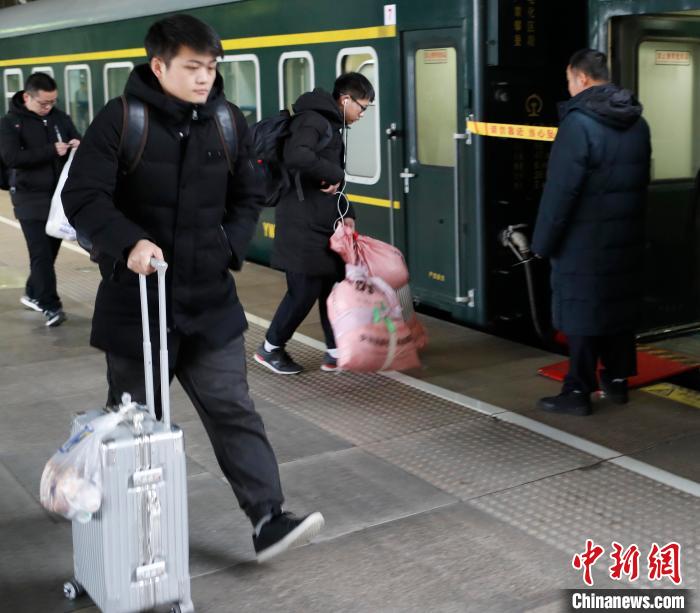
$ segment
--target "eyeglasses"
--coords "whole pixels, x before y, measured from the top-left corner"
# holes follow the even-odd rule
[[[57,104],[58,100],[58,98],[52,99],[54,100],[44,101],[40,100],[35,97],[30,95],[31,98],[42,108],[51,108]]]
[[[362,104],[356,99],[352,96],[349,97],[360,107],[362,113],[366,112],[370,105],[364,105]]]

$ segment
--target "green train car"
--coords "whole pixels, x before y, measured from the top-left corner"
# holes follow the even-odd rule
[[[241,107],[251,123],[291,105],[298,95],[318,85],[329,89],[338,73],[359,70],[373,82],[378,96],[362,121],[348,133],[348,196],[356,206],[360,231],[398,245],[407,257],[415,300],[469,325],[513,336],[533,337],[533,320],[547,322],[547,272],[541,263],[528,277],[503,239],[503,231],[515,226],[527,236],[531,232],[557,118],[556,103],[567,98],[564,70],[569,54],[588,43],[612,52],[614,73],[626,86],[639,89],[638,51],[626,47],[641,32],[663,32],[687,42],[700,21],[689,0],[563,2],[559,0],[442,0],[428,5],[422,0],[399,0],[395,3],[355,0],[350,7],[319,0],[152,0],[147,3],[128,0],[95,6],[73,0],[40,1],[0,11],[0,104],[6,104],[32,71],[49,71],[58,81],[61,103],[83,131],[105,101],[120,94],[132,65],[146,60],[141,41],[150,23],[160,15],[184,10],[212,24],[222,37],[226,54],[219,65],[229,98]],[[650,316],[647,328],[688,324],[697,320],[693,287],[672,287],[663,272],[674,261],[682,274],[688,273],[687,257],[676,234],[658,233],[651,243],[650,275],[660,282],[649,291]],[[650,202],[652,231],[672,226],[677,233],[689,231],[693,224],[680,218],[695,209],[694,171],[677,178],[677,154],[664,157],[659,139],[655,140],[655,182]],[[651,113],[652,128],[668,135],[685,130],[687,166],[694,164],[693,97],[688,95],[688,113],[665,115],[673,130]],[[248,257],[267,264],[275,231],[274,210],[265,210]],[[656,95],[657,86],[642,79],[641,97]],[[672,5],[683,14],[659,16]],[[674,216],[666,216],[664,205],[673,200]]]

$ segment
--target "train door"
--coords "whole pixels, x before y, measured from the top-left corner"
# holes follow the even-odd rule
[[[647,245],[645,267],[645,312],[644,331],[693,325],[700,320],[698,231],[700,227],[700,99],[697,93],[700,89],[700,16],[689,14],[634,16],[619,18],[613,24],[613,78],[624,86],[635,91],[644,107],[644,116],[650,126],[652,142],[652,169],[647,211]]]
[[[464,153],[460,154],[455,135],[464,132],[465,53],[461,30],[457,28],[405,32],[402,39],[406,108],[406,140],[404,168],[400,175],[403,181],[407,238],[407,256],[414,295],[419,299],[430,295],[430,302],[445,308],[455,304],[455,297],[468,286],[461,266],[463,248],[458,218],[463,196],[456,175],[464,162]]]

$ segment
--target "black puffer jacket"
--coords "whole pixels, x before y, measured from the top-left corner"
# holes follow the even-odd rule
[[[42,117],[26,108],[23,97],[24,91],[19,91],[12,97],[9,113],[0,122],[0,155],[8,168],[15,170],[15,183],[16,191],[12,196],[16,218],[26,220],[46,220],[49,212],[50,202],[64,164],[68,156],[58,156],[54,145],[58,140],[57,129],[64,143],[74,139],[80,139],[80,135],[69,116],[55,106],[47,115]]]
[[[119,169],[118,150],[122,127],[123,109],[120,99],[111,100],[91,124],[74,160],[63,195],[67,217],[76,228],[90,238],[103,257],[101,268],[103,275],[96,300],[91,343],[98,348],[137,358],[141,351],[141,331],[137,275],[126,268],[125,258],[137,240],[148,238],[161,248],[168,263],[169,326],[186,335],[200,336],[212,347],[220,346],[244,331],[246,322],[229,268],[240,268],[256,226],[263,197],[260,182],[249,153],[250,141],[247,125],[240,111],[231,104],[238,137],[234,177],[229,174],[224,148],[214,119],[215,105],[223,98],[222,79],[218,75],[207,104],[196,106],[165,95],[147,64],[133,70],[125,91],[147,103],[149,112],[148,137],[141,161],[131,174],[126,175]],[[156,280],[154,275],[149,276],[150,314],[156,322]],[[157,343],[156,325],[152,325],[153,344]]]
[[[342,278],[344,267],[341,259],[329,247],[329,239],[333,232],[334,223],[338,216],[338,195],[325,194],[320,189],[325,185],[331,185],[344,180],[342,131],[343,119],[335,101],[329,93],[318,87],[312,92],[303,94],[294,105],[295,116],[292,121],[291,134],[284,146],[284,163],[292,173],[299,172],[305,200],[300,201],[295,188],[283,196],[276,209],[276,226],[271,265],[282,270],[316,276],[330,276]],[[355,215],[352,205],[341,199],[340,209],[353,219]],[[327,133],[329,123],[332,131],[332,138],[328,144],[318,151],[319,144]]]
[[[646,196],[650,175],[650,135],[647,123],[641,116],[642,108],[630,92],[609,84],[587,89],[562,106],[560,128],[551,152],[546,182],[537,218],[532,248],[535,253],[551,258],[554,326],[566,334],[590,336],[615,334],[634,330],[641,308]]]

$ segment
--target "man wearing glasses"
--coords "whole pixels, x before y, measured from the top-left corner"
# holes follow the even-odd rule
[[[58,295],[54,265],[62,240],[48,236],[45,231],[51,200],[69,150],[78,147],[80,135],[68,115],[56,107],[58,94],[56,82],[46,73],[34,73],[27,79],[24,89],[13,96],[8,114],[0,122],[0,155],[5,165],[9,168],[11,197],[15,215],[20,224],[28,247],[30,259],[30,275],[26,284],[25,295],[19,300],[25,307],[43,313],[48,327],[58,326],[66,320],[61,301]]]
[[[286,167],[296,179],[295,184],[281,199],[276,209],[276,227],[271,265],[285,272],[288,290],[277,310],[263,342],[254,355],[254,360],[278,374],[298,374],[304,369],[286,353],[285,345],[318,301],[320,317],[327,348],[321,369],[325,371],[336,371],[337,356],[335,340],[327,314],[326,301],[334,284],[344,277],[344,265],[340,257],[330,249],[329,244],[336,222],[354,223],[355,212],[343,193],[345,178],[345,148],[343,142],[346,128],[360,119],[376,96],[373,87],[365,76],[352,72],[341,75],[335,82],[332,95],[320,88],[301,96],[293,106],[295,114],[291,124],[291,134],[284,145],[283,158]]]

